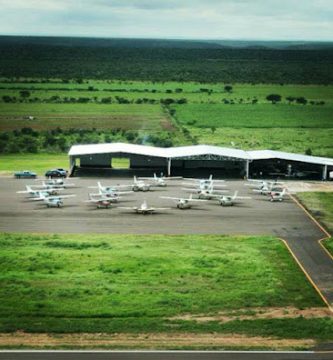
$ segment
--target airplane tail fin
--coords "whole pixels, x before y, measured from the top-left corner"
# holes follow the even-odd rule
[[[97,184],[98,184],[98,188],[101,190],[102,190],[102,186],[100,181],[98,181]]]
[[[154,175],[154,179],[157,180],[157,176],[155,172]]]
[[[134,174],[134,183],[137,183],[137,178]]]
[[[212,173],[209,178],[209,181],[212,181],[213,177]]]
[[[236,190],[233,196],[233,199],[236,199],[238,194],[238,190],[237,192]]]
[[[191,201],[193,197],[193,193],[191,193],[189,197],[189,198]]]
[[[26,185],[26,190],[30,192],[31,191],[33,191],[31,187],[28,185]]]

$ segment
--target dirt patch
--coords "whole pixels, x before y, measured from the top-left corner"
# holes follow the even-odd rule
[[[115,334],[97,333],[89,334],[85,333],[77,334],[53,334],[16,332],[14,333],[0,333],[0,346],[27,346],[35,348],[68,346],[77,347],[104,347],[135,348],[135,347],[148,349],[161,348],[194,347],[249,347],[268,347],[276,349],[281,349],[301,347],[312,347],[317,343],[312,339],[281,339],[258,337],[250,337],[242,335],[228,334],[214,334],[175,333],[171,334],[167,333],[151,333],[131,334],[125,333]]]
[[[237,319],[242,320],[267,319],[284,318],[293,318],[302,317],[306,318],[329,317],[333,318],[332,312],[327,308],[315,308],[299,309],[292,307],[286,307],[282,308],[278,307],[271,307],[267,308],[253,308],[241,309],[236,311],[222,312],[212,315],[203,315],[199,314],[195,315],[191,314],[186,314],[170,318],[170,320],[190,320],[200,322],[207,322],[212,321],[227,322],[232,321]]]

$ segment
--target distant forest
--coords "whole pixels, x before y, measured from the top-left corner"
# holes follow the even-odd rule
[[[25,77],[72,79],[108,79],[131,80],[217,82],[234,83],[269,83],[302,84],[333,84],[333,46],[329,43],[315,43],[249,42],[162,40],[107,39],[47,37],[18,37],[0,36],[0,76],[8,78]]]

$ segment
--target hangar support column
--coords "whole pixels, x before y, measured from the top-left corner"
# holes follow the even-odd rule
[[[327,165],[324,165],[323,170],[322,176],[322,180],[327,180]]]
[[[168,158],[167,161],[167,176],[169,177],[171,174],[171,158]]]
[[[245,174],[247,180],[249,177],[249,165],[250,161],[247,159],[245,163]]]

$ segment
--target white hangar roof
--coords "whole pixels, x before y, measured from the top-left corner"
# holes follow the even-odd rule
[[[333,159],[285,152],[269,150],[246,151],[238,149],[206,145],[183,146],[179,147],[163,148],[143,145],[139,145],[124,143],[107,143],[103,144],[75,145],[70,148],[68,155],[71,156],[76,156],[96,154],[115,153],[122,153],[165,158],[178,158],[205,155],[211,155],[248,160],[273,159],[273,158],[317,164],[333,166]]]
[[[207,154],[227,157],[231,157],[243,159],[250,159],[249,155],[243,150],[206,145],[184,146],[180,147],[162,148],[150,146],[124,143],[108,143],[106,144],[76,145],[72,146],[69,152],[68,156],[76,156],[92,154],[113,153],[124,153],[156,157],[169,158],[174,158],[194,156],[207,155]]]

